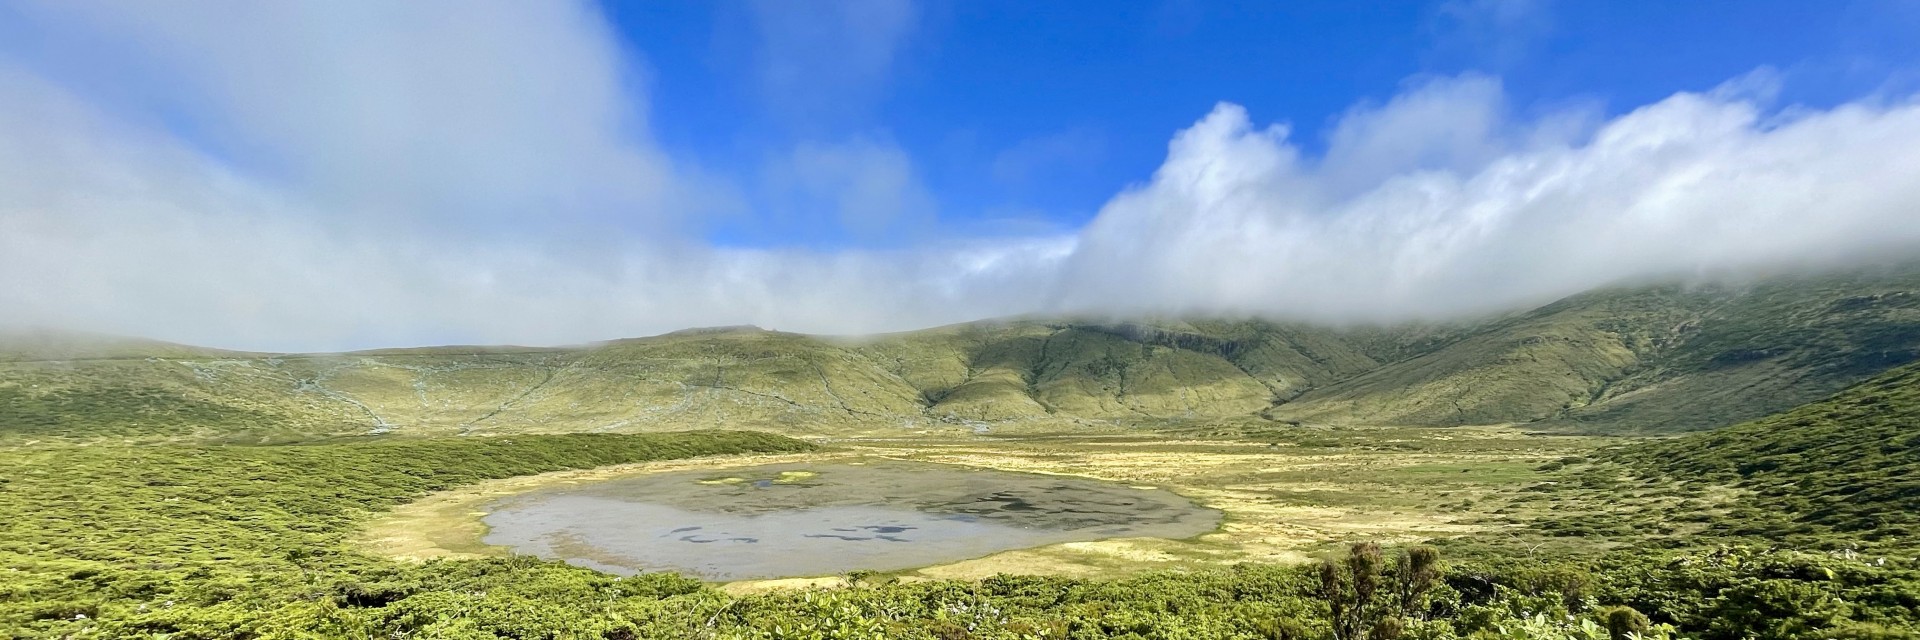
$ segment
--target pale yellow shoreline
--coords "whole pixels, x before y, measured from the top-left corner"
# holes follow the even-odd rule
[[[1000,441],[976,439],[927,441],[835,441],[838,448],[799,454],[724,456],[620,465],[487,481],[430,495],[373,518],[354,541],[364,549],[389,557],[413,560],[504,555],[506,549],[484,545],[484,507],[496,499],[549,486],[686,470],[725,470],[766,464],[856,462],[864,458],[919,461],[1009,471],[1090,478],[1135,486],[1167,489],[1226,514],[1219,530],[1190,539],[1127,538],[1059,544],[1006,552],[894,574],[904,579],[979,579],[1002,573],[1105,577],[1158,569],[1188,569],[1244,562],[1299,563],[1330,544],[1353,539],[1406,542],[1485,531],[1487,526],[1466,523],[1464,515],[1431,508],[1437,498],[1455,495],[1451,490],[1428,498],[1404,495],[1406,487],[1371,484],[1368,477],[1433,464],[1482,465],[1492,463],[1531,465],[1561,456],[1561,451],[1445,453],[1274,450],[1244,443],[1177,441],[1158,443],[1177,450],[1149,451],[1157,443],[1046,440]],[[838,576],[734,582],[722,587],[736,593],[778,588],[834,586],[845,584]],[[1361,496],[1355,503],[1336,506],[1304,504],[1297,497],[1329,492]],[[1479,433],[1490,438],[1520,437],[1516,431]],[[1299,476],[1324,476],[1338,480],[1305,480]]]

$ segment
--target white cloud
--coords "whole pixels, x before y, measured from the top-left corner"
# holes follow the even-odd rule
[[[1489,76],[1469,75],[1456,78],[1422,80],[1383,106],[1363,105],[1349,110],[1330,133],[1329,148],[1318,173],[1328,187],[1344,194],[1372,188],[1391,176],[1420,171],[1472,171],[1501,156],[1512,143],[1507,136],[1524,134],[1507,130],[1508,117],[1500,83]]]
[[[48,53],[31,64],[0,60],[0,324],[34,324],[140,335],[234,348],[313,349],[455,342],[563,343],[652,333],[699,325],[751,323],[788,330],[847,333],[902,329],[1023,312],[1252,313],[1287,319],[1382,320],[1494,310],[1628,279],[1920,255],[1920,106],[1906,99],[1774,112],[1752,103],[1755,85],[1673,97],[1606,121],[1579,110],[1518,118],[1492,78],[1423,80],[1384,104],[1358,106],[1333,127],[1325,154],[1303,153],[1285,126],[1257,126],[1242,108],[1224,104],[1172,140],[1166,162],[1148,182],[1120,193],[1079,233],[929,240],[899,250],[822,252],[710,248],[673,225],[735,195],[667,157],[647,140],[643,105],[596,16],[583,4],[470,4],[452,26],[390,7],[275,4],[225,7],[262,13],[229,30],[159,14],[151,24],[67,3],[30,11],[49,34],[114,33],[131,52]],[[776,164],[796,198],[822,201],[841,223],[889,228],[933,206],[907,155],[884,143],[857,139],[800,149]],[[128,65],[197,100],[104,93],[98,82]],[[192,125],[183,136],[152,112],[184,113]],[[279,170],[250,171],[264,157]]]
[[[750,322],[778,328],[862,332],[949,321],[961,314],[998,315],[1036,307],[1041,285],[1033,278],[1068,240],[1043,238],[985,245],[953,240],[921,251],[820,253],[709,249],[689,240],[674,223],[738,195],[670,162],[648,139],[640,96],[600,19],[586,3],[327,3],[207,4],[146,10],[106,4],[48,3],[24,8],[51,41],[118,42],[124,50],[39,51],[32,69],[0,60],[0,317],[0,324],[54,325],[244,348],[309,349],[457,341],[555,343],[645,334],[698,325]],[[859,142],[802,148],[794,157],[795,188],[828,201],[857,226],[930,210],[930,202],[898,148]],[[128,77],[160,77],[154,94],[129,95],[105,89]],[[144,116],[157,111],[183,115],[194,139],[184,139]],[[228,154],[271,171],[238,173],[226,167]]]
[[[923,185],[908,154],[896,145],[867,138],[856,138],[840,144],[802,144],[770,163],[766,171],[766,211],[780,218],[776,223],[789,232],[797,223],[814,228],[840,228],[859,238],[871,240],[888,233],[911,233],[929,226],[937,215],[934,199]]]
[[[54,41],[112,44],[60,52],[85,91],[131,79],[150,86],[142,94],[116,96],[138,107],[177,115],[197,139],[326,205],[328,214],[488,229],[519,220],[561,217],[594,224],[646,224],[699,203],[649,140],[638,77],[623,65],[620,49],[599,13],[585,2],[435,1],[392,3],[315,0],[263,3],[234,0],[161,5],[79,0],[27,4],[22,12]]]
[[[1323,164],[1305,162],[1283,128],[1255,129],[1242,108],[1225,104],[1173,141],[1168,158],[1151,183],[1116,197],[1086,231],[1062,281],[1059,308],[1128,312],[1250,313],[1322,320],[1385,320],[1497,310],[1633,278],[1686,276],[1792,265],[1830,265],[1920,252],[1920,104],[1851,104],[1769,118],[1735,91],[1677,95],[1601,124],[1588,135],[1580,128],[1514,121],[1501,114],[1485,80],[1470,77],[1420,88],[1378,110],[1356,112],[1338,127]],[[1460,130],[1434,133],[1450,117],[1461,117]],[[1367,188],[1355,190],[1353,175],[1367,175]]]
[[[120,127],[42,81],[7,70],[0,78],[0,132],[39,132],[36,136],[0,136],[0,322],[134,334],[234,348],[302,350],[450,342],[565,343],[662,332],[690,326],[748,323],[783,329],[866,332],[950,322],[965,314],[1002,315],[1037,308],[1046,282],[1038,280],[1072,245],[1067,238],[1037,238],[985,244],[954,242],[919,251],[811,252],[712,249],[669,238],[615,238],[586,253],[570,238],[555,238],[531,229],[526,237],[471,238],[418,231],[374,230],[323,215],[310,204],[229,173],[165,136]]]

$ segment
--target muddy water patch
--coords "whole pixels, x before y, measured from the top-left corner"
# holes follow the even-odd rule
[[[1077,478],[1025,474],[931,464],[887,461],[867,464],[790,464],[630,477],[541,490],[502,499],[488,510],[486,543],[617,573],[671,570],[712,580],[738,580],[838,574],[854,570],[899,570],[969,559],[1005,550],[1120,537],[1186,538],[1215,530],[1221,515],[1172,493]]]

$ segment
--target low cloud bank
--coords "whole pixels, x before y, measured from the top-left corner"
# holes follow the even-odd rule
[[[1577,111],[1517,122],[1507,117],[1496,82],[1467,76],[1419,85],[1383,107],[1353,111],[1340,123],[1324,156],[1309,158],[1289,141],[1286,127],[1255,128],[1242,108],[1225,103],[1173,140],[1168,158],[1149,184],[1116,196],[1082,235],[1052,297],[1059,309],[1133,313],[1247,313],[1325,321],[1386,321],[1490,311],[1543,301],[1611,283],[1649,278],[1708,277],[1780,268],[1827,267],[1920,254],[1920,105],[1909,100],[1860,102],[1827,109],[1768,114],[1740,82],[1709,94],[1682,93],[1607,121],[1588,121]]]
[[[650,143],[637,87],[598,15],[584,4],[473,3],[457,23],[330,10],[336,3],[275,3],[291,13],[240,21],[142,20],[88,10],[86,2],[50,4],[26,12],[51,34],[120,34],[125,56],[40,50],[0,65],[0,323],[105,331],[232,348],[310,350],[457,342],[558,344],[741,322],[802,332],[866,333],[1025,313],[1221,313],[1333,322],[1442,317],[1529,304],[1627,279],[1698,276],[1920,256],[1920,106],[1909,97],[1868,99],[1827,109],[1770,109],[1761,76],[1709,93],[1681,94],[1606,120],[1585,109],[1516,116],[1494,78],[1470,76],[1424,80],[1384,104],[1358,106],[1337,123],[1324,152],[1306,153],[1285,126],[1260,126],[1241,108],[1225,103],[1171,140],[1166,162],[1148,181],[1117,194],[1088,226],[1070,235],[925,241],[902,250],[790,251],[710,247],[685,232],[690,217],[743,214],[737,185],[673,160]],[[122,74],[160,74],[201,96],[157,106],[98,88]],[[364,21],[415,26],[404,34],[350,39],[314,33],[314,26]],[[456,53],[508,40],[515,77],[535,85],[501,85],[496,58]],[[330,43],[325,55],[291,60],[284,51],[316,37]],[[850,184],[849,200],[892,182],[816,180],[807,184]],[[375,83],[362,83],[369,60],[379,60]],[[345,113],[324,111],[350,95]]]

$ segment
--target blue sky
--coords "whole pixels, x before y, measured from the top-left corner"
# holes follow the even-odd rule
[[[311,350],[446,343],[561,344],[735,323],[811,333],[862,334],[1025,314],[1165,318],[1223,316],[1344,324],[1443,319],[1506,311],[1621,282],[1722,280],[1920,256],[1920,0],[1685,2],[1450,0],[1398,3],[1150,1],[1097,3],[930,0],[777,1],[251,0],[0,0],[0,327],[35,326],[146,336],[229,348]]]
[[[1255,120],[1293,123],[1301,146],[1317,152],[1334,120],[1357,103],[1389,100],[1412,78],[1477,71],[1498,76],[1516,109],[1586,103],[1613,115],[1682,91],[1703,91],[1763,67],[1782,73],[1781,101],[1823,107],[1876,92],[1909,89],[1920,81],[1920,2],[1726,2],[1385,2],[1362,8],[1346,2],[1218,3],[1158,0],[1090,3],[970,2],[916,3],[892,10],[908,17],[882,28],[823,17],[796,28],[816,34],[783,42],[761,35],[768,22],[792,21],[800,3],[608,2],[602,7],[650,82],[654,127],[665,147],[722,171],[747,175],[794,144],[861,137],[897,146],[909,156],[939,209],[935,233],[958,234],[1082,226],[1121,187],[1145,180],[1165,157],[1165,139],[1222,100],[1245,106]],[[893,244],[907,231],[865,236],[830,226],[782,225],[750,217],[717,221],[709,232],[716,241],[747,246]],[[796,97],[789,88],[770,87],[763,74],[770,55],[827,81]],[[849,63],[839,43],[865,40],[888,52],[883,62]]]

